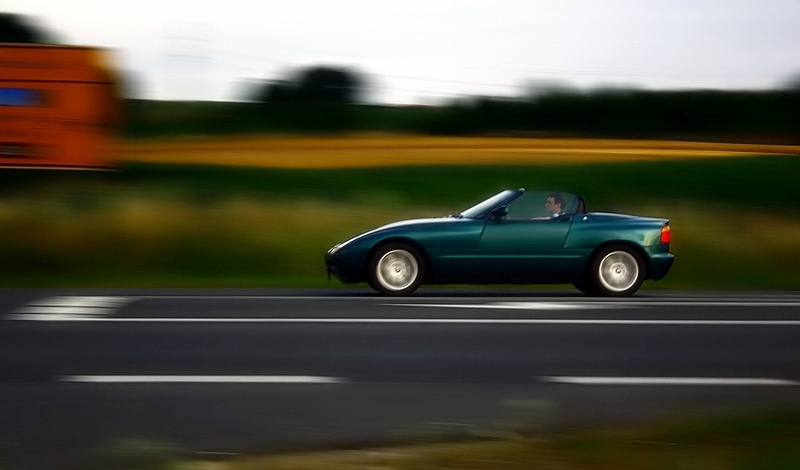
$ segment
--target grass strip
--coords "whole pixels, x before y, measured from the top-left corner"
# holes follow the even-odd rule
[[[382,469],[388,470],[423,469],[470,469],[474,470],[491,469],[659,470],[663,469],[768,470],[786,470],[800,468],[800,448],[797,444],[800,433],[800,411],[705,418],[634,426],[618,426],[601,429],[552,430],[527,433],[507,433],[502,437],[490,439],[470,439],[458,442],[439,442],[389,447],[295,453],[243,458],[214,462],[189,462],[179,468],[201,468],[211,470],[261,470],[319,469],[332,470]]]

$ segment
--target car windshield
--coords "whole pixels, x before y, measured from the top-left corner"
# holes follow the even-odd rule
[[[518,190],[506,190],[462,212],[460,215],[466,218],[482,218],[490,211],[517,191]]]

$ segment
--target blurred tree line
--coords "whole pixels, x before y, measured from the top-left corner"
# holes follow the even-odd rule
[[[485,98],[447,107],[447,114],[433,124],[429,131],[440,133],[478,133],[512,131],[531,131],[560,134],[575,134],[587,136],[631,138],[727,138],[735,136],[739,139],[800,142],[800,90],[744,91],[699,90],[676,91],[600,90],[589,92],[556,92],[528,99],[513,100],[492,98]]]
[[[55,39],[43,28],[37,24],[32,18],[27,16],[0,12],[0,43],[17,43],[40,44],[49,44],[56,43]]]
[[[561,135],[594,137],[696,139],[784,143],[800,143],[800,75],[784,89],[761,91],[694,90],[688,91],[599,90],[586,92],[558,89],[547,93],[512,99],[495,97],[462,98],[441,106],[385,106],[364,104],[368,82],[358,71],[344,67],[315,66],[292,71],[282,79],[261,83],[244,102],[162,102],[126,99],[124,109],[127,135],[132,137],[178,134],[250,133],[256,132],[311,133],[374,131],[455,135],[505,134],[510,135]],[[0,12],[0,42],[19,43],[54,43],[54,38],[29,17]]]
[[[613,89],[588,91],[560,90],[528,97],[510,98],[489,97],[463,98],[438,106],[389,106],[363,103],[368,81],[353,69],[321,66],[301,69],[280,80],[260,84],[247,102],[213,103],[158,102],[130,100],[128,104],[128,135],[133,136],[184,133],[221,133],[244,132],[314,133],[376,131],[449,135],[560,135],[615,138],[646,138],[699,139],[783,143],[800,143],[800,88],[798,84],[782,89],[762,91],[731,91],[713,90],[657,91]]]
[[[270,123],[273,127],[289,131],[297,130],[306,131],[343,131],[358,128],[357,118],[352,106],[360,102],[365,88],[365,82],[358,73],[349,69],[319,66],[302,69],[293,73],[288,78],[263,84],[257,90],[252,100],[260,104],[254,112],[262,119]]]

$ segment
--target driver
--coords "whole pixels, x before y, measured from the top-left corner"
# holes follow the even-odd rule
[[[563,211],[566,204],[566,200],[564,196],[561,192],[556,191],[549,194],[546,200],[545,205],[548,215],[552,218],[558,217],[564,213]]]

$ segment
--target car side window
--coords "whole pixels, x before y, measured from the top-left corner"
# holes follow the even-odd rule
[[[507,220],[531,220],[547,216],[547,213],[544,206],[544,200],[540,197],[535,197],[538,195],[534,193],[525,193],[508,205],[509,214],[508,215]]]
[[[558,215],[565,214],[567,215],[576,213],[581,199],[572,194],[555,191],[551,192],[535,191],[537,192],[526,192],[508,204],[508,216],[503,220],[520,221],[527,221],[546,222],[555,220],[559,220]],[[560,209],[555,203],[556,198],[563,199]]]

